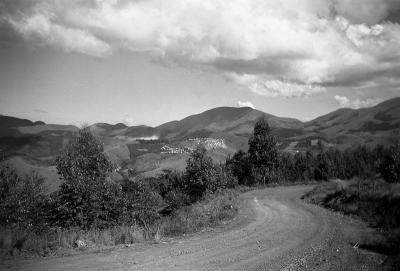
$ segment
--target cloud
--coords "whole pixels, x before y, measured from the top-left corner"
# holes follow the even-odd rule
[[[111,47],[105,42],[100,40],[93,35],[84,30],[71,28],[66,27],[52,22],[47,16],[40,14],[36,14],[33,16],[20,21],[9,19],[9,22],[21,35],[27,39],[33,40],[38,39],[41,43],[59,48],[67,52],[77,52],[97,57],[101,57],[111,53]]]
[[[327,92],[327,89],[324,87],[316,85],[295,83],[285,81],[277,80],[271,80],[265,77],[260,76],[256,75],[247,74],[239,75],[235,73],[227,73],[226,76],[231,80],[238,84],[246,86],[252,93],[263,96],[268,97],[275,97],[279,96],[287,98],[300,97],[306,97]]]
[[[202,66],[224,75],[235,74],[238,78],[247,75],[258,78],[250,84],[240,84],[255,94],[267,96],[302,97],[326,92],[327,86],[355,86],[362,88],[374,84],[379,88],[395,82],[400,86],[400,25],[386,20],[400,5],[399,0],[365,0],[361,2],[353,0],[296,0],[294,5],[293,0],[171,0],[167,3],[163,0],[130,1],[122,0],[103,1],[99,0],[83,1],[79,0],[63,1],[15,1],[5,0],[0,8],[0,20],[9,24],[28,41],[36,44],[50,46],[69,52],[76,52],[99,57],[104,57],[121,48],[138,52],[144,52],[188,66]]]
[[[33,111],[37,113],[44,114],[48,114],[48,111],[41,109],[34,109]]]
[[[345,108],[350,108],[357,109],[367,107],[371,107],[376,105],[383,101],[382,99],[378,98],[368,98],[361,100],[362,99],[357,99],[352,101],[346,97],[345,96],[341,96],[337,95],[333,98],[339,103],[340,107]]]
[[[255,109],[255,106],[249,101],[245,101],[241,102],[243,101],[238,101],[238,107],[251,107],[249,108]]]

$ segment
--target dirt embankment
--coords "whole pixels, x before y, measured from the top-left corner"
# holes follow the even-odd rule
[[[0,268],[15,270],[177,270],[379,270],[384,259],[382,255],[371,253],[352,246],[361,241],[368,232],[364,224],[331,212],[316,206],[305,203],[299,198],[313,187],[307,186],[297,186],[295,187],[284,187],[270,188],[248,192],[242,195],[242,204],[238,217],[228,225],[206,232],[176,239],[167,240],[158,244],[143,244],[125,248],[121,247],[107,252],[84,254],[69,257],[51,258],[36,260],[28,260],[17,263],[7,263]]]

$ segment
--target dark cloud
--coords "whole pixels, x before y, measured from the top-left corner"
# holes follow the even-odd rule
[[[373,67],[365,66],[360,66],[352,67],[342,71],[341,73],[335,75],[334,80],[322,84],[323,86],[328,87],[359,87],[371,85],[373,83],[385,86],[396,84],[400,87],[400,65],[395,67],[391,66],[385,69],[373,69]]]
[[[387,22],[400,23],[400,8],[396,8],[398,9],[393,9],[389,11],[389,13],[385,19],[382,21]]]

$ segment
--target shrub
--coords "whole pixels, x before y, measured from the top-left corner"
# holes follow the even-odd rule
[[[387,151],[382,160],[380,167],[380,172],[383,178],[388,182],[392,183],[396,182],[400,182],[400,144],[398,144],[390,147]]]
[[[186,172],[185,192],[191,197],[192,201],[196,201],[202,197],[204,193],[208,188],[213,189],[212,186],[214,185],[211,180],[212,180],[214,172],[214,166],[211,158],[206,155],[206,149],[203,147],[198,147],[192,153],[187,161]]]
[[[184,208],[174,211],[171,216],[165,217],[161,222],[161,229],[164,234],[171,236],[198,231],[204,228],[214,226],[226,220],[233,218],[236,214],[238,209],[237,202],[237,192],[230,190],[227,190],[211,194],[206,194],[202,200]]]
[[[120,222],[128,224],[135,224],[138,222],[148,230],[151,225],[159,218],[158,209],[165,204],[162,198],[159,194],[154,191],[150,190],[148,185],[145,182],[145,180],[141,181],[129,180],[125,180],[122,184],[122,188],[123,194],[122,198],[123,200],[123,217],[121,217]]]
[[[254,183],[254,179],[252,175],[252,165],[248,155],[244,151],[240,150],[234,154],[232,158],[228,158],[226,161],[226,165],[227,167],[235,178],[236,178],[239,185],[253,185]]]
[[[3,225],[27,227],[39,230],[46,224],[44,220],[45,218],[43,214],[46,213],[47,201],[47,197],[44,193],[44,179],[34,172],[22,178],[13,168],[6,164],[0,164],[0,224]]]

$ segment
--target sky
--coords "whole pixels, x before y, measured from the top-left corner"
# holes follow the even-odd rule
[[[342,107],[357,108],[372,106],[387,99],[400,96],[400,0],[136,0],[1,0],[0,5],[0,114],[54,123],[82,125],[99,122],[156,125],[220,106],[249,106],[277,116],[298,118],[304,122]]]

